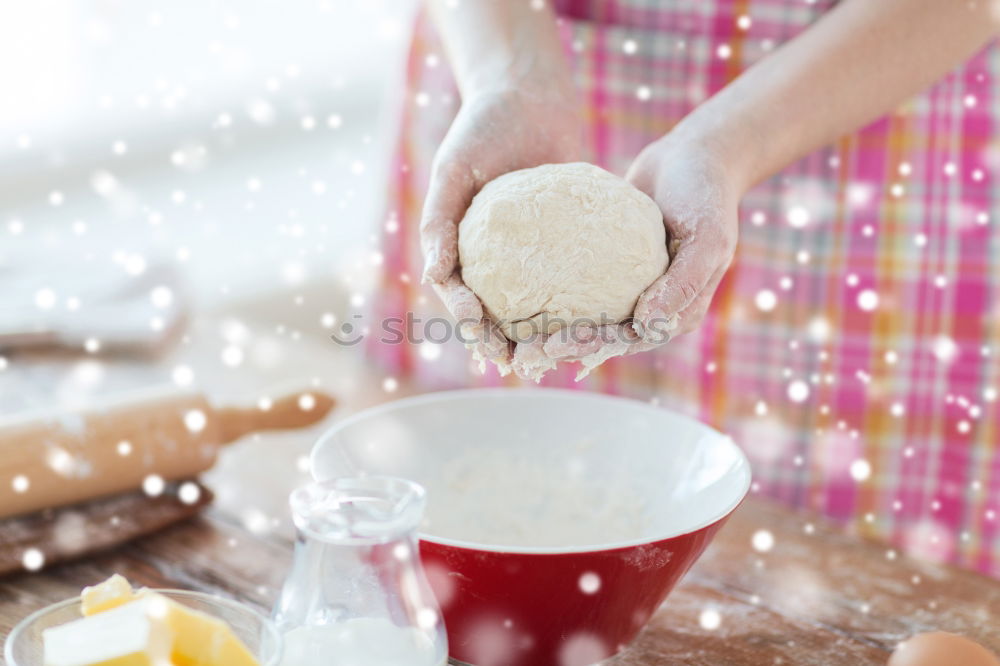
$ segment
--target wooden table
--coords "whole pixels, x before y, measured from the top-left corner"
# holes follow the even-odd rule
[[[883,546],[847,535],[839,528],[752,497],[745,502],[631,647],[608,663],[612,666],[687,664],[708,666],[784,664],[800,666],[884,664],[894,645],[914,632],[939,629],[965,634],[1000,654],[1000,582],[959,570],[905,558]],[[38,574],[23,574],[0,580],[0,641],[23,616],[45,605],[77,594],[80,588],[118,571],[141,585],[192,589],[232,596],[267,612],[291,562],[291,536],[287,525],[249,531],[262,517],[284,515],[288,489],[304,477],[294,461],[308,451],[316,432],[264,436],[239,444],[206,479],[217,495],[216,503],[203,515],[116,550]],[[103,387],[109,391],[168,376],[174,363],[185,362],[213,384],[206,386],[214,395],[235,387],[253,386],[256,391],[279,379],[324,377],[324,386],[347,400],[335,417],[385,398],[379,377],[365,377],[363,366],[320,348],[306,347],[285,356],[271,377],[219,372],[217,322],[206,321],[192,328],[187,345],[154,366],[107,362]],[[33,390],[45,397],[50,387],[64,381],[67,361],[14,359],[5,373],[0,373],[0,394],[26,400]],[[773,547],[765,553],[753,549],[754,533],[766,529],[773,538]],[[278,321],[292,322],[292,312],[274,315]]]
[[[884,664],[895,643],[915,632],[939,628],[965,634],[1000,652],[1000,584],[974,574],[905,558],[878,545],[847,536],[833,527],[760,500],[747,500],[628,651],[609,661],[609,666],[686,664],[707,666],[785,664],[800,666]],[[202,516],[109,553],[33,575],[20,575],[0,581],[0,637],[4,637],[18,620],[39,607],[74,595],[83,587],[118,571],[141,585],[193,589],[234,597],[267,612],[290,563],[291,541],[279,534],[255,535],[244,528],[240,520],[215,507]],[[759,553],[751,546],[754,532],[767,528],[775,542],[770,552]]]

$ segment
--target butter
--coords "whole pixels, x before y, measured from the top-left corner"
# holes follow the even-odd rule
[[[174,636],[171,658],[174,666],[259,666],[259,662],[233,632],[227,623],[210,615],[194,610],[151,591],[145,591],[140,594],[140,598],[161,601],[165,606],[164,617]]]
[[[43,631],[44,666],[171,666],[170,655],[174,639],[174,634],[159,601],[154,599],[143,599],[130,602],[94,615]]]
[[[81,594],[81,611],[84,616],[89,616],[118,607],[133,600],[134,596],[133,590],[128,580],[119,574],[115,574],[105,581],[97,585],[84,588]]]
[[[151,590],[134,590],[125,578],[117,574],[102,583],[84,589],[81,595],[81,611],[85,618],[43,632],[44,666],[259,666],[259,662],[223,620],[187,607]]]

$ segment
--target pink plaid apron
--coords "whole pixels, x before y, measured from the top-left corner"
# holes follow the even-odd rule
[[[686,411],[733,435],[750,456],[756,477],[754,492],[822,512],[909,551],[1000,576],[1000,270],[1000,189],[995,185],[1000,153],[993,141],[1000,72],[1000,52],[992,46],[896,112],[806,158],[753,190],[742,202],[739,253],[700,331],[677,339],[661,351],[610,361],[577,385],[572,367],[551,373],[542,384],[629,395]],[[622,175],[637,152],[755,61],[817,20],[832,3],[824,0],[564,0],[558,3],[566,46],[586,108],[591,161]],[[384,269],[375,317],[442,315],[432,291],[421,287],[417,227],[432,156],[458,106],[458,97],[436,38],[423,18],[417,25],[408,63],[406,95],[383,235]],[[460,343],[382,344],[370,336],[368,347],[390,377],[408,376],[427,389],[518,382],[490,371],[481,376]]]

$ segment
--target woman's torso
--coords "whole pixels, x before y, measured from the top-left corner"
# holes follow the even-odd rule
[[[857,523],[861,529],[922,552],[1000,575],[1000,404],[996,399],[1000,381],[1000,199],[993,176],[1000,159],[994,140],[1000,54],[992,47],[894,113],[795,164],[749,193],[742,202],[739,253],[701,329],[656,352],[610,361],[581,384],[573,384],[573,369],[559,370],[542,382],[651,399],[693,414],[731,433],[751,455],[757,492]],[[585,107],[588,159],[621,175],[637,152],[759,58],[802,31],[834,3],[793,0],[558,1],[562,32]],[[436,38],[422,20],[414,40],[384,243],[385,267],[377,315],[435,312],[434,296],[414,283],[420,264],[415,232],[431,157],[457,107],[457,97]],[[427,388],[504,382],[492,371],[480,378],[461,345],[370,345],[390,373],[408,375]]]

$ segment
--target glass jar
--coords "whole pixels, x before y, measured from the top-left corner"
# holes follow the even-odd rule
[[[308,485],[294,491],[289,499],[297,532],[293,566],[274,610],[274,620],[285,641],[283,666],[441,666],[447,663],[447,642],[442,616],[420,563],[416,532],[426,506],[425,491],[419,484],[397,478],[372,476],[359,478],[342,478]]]

